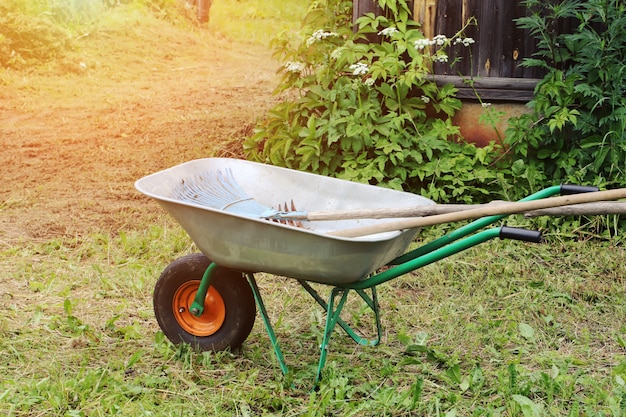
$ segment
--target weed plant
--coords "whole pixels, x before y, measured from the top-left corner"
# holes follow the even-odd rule
[[[100,1],[42,0],[38,1],[8,0],[0,3],[0,68],[26,69],[63,59],[69,52],[80,48],[80,39],[86,36],[96,36],[100,33],[104,34],[116,26],[112,21],[118,26],[133,15],[149,16],[191,29],[199,26],[213,34],[254,45],[268,45],[270,38],[266,34],[296,33],[302,16],[309,5],[305,2],[251,0],[244,3],[234,0],[222,0],[211,7],[211,25],[203,25],[197,22],[194,10],[188,7],[185,2],[176,0],[139,0],[125,1],[112,8]]]
[[[626,67],[626,7],[623,2],[615,0],[601,0],[583,1],[569,0],[554,2],[529,0],[524,2],[530,14],[517,22],[520,27],[528,30],[537,39],[538,51],[533,58],[525,60],[524,65],[544,68],[548,73],[537,87],[533,98],[529,104],[531,111],[527,114],[509,120],[506,142],[512,153],[512,180],[509,186],[524,193],[547,181],[555,181],[590,184],[602,187],[626,187],[626,175],[624,163],[626,156],[626,100],[624,96]],[[557,31],[567,23],[574,28],[570,31]]]
[[[269,46],[271,40],[278,36],[296,37],[299,32],[302,19],[309,7],[310,1],[252,0],[243,1],[231,0],[214,1],[210,11],[210,20],[208,29],[217,35],[226,37],[248,45],[252,48],[258,47],[258,45]]]
[[[0,67],[22,68],[31,65],[35,62],[45,62],[61,56],[67,49],[72,48],[71,35],[66,28],[54,22],[55,15],[52,9],[38,7],[28,2],[21,2],[11,0],[7,3],[0,4]]]
[[[101,1],[78,1],[44,0],[38,1],[16,0],[8,0],[0,5],[0,67],[17,69],[36,68],[51,62],[61,60],[69,53],[80,48],[80,39],[89,36],[96,36],[115,26],[103,24],[112,20],[118,23],[124,22],[127,16],[138,14],[168,21],[178,25],[193,26],[193,12],[176,0],[134,0],[113,9],[107,8]]]

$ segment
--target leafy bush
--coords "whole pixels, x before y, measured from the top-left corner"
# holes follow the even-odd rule
[[[506,139],[512,155],[513,184],[518,193],[524,194],[535,189],[538,184],[565,182],[589,184],[600,186],[626,186],[625,168],[626,152],[626,58],[626,7],[621,0],[573,0],[551,1],[529,0],[524,3],[530,12],[528,16],[518,20],[518,26],[529,30],[538,41],[538,51],[534,57],[525,61],[524,65],[544,67],[548,73],[537,86],[533,100],[529,104],[532,111],[528,114],[510,119]],[[562,32],[556,29],[571,24],[575,30]]]
[[[76,48],[76,39],[98,32],[97,24],[107,16],[115,16],[115,12],[107,10],[100,0],[70,2],[62,0],[8,0],[0,5],[0,67],[21,69],[46,63],[66,56],[67,52]],[[125,12],[134,10],[142,13],[146,10],[157,18],[181,25],[196,21],[195,14],[179,0],[123,0]]]
[[[18,68],[27,66],[35,62],[45,62],[60,56],[66,49],[71,47],[71,39],[69,33],[55,23],[53,13],[49,8],[47,13],[41,14],[39,9],[32,4],[27,7],[26,3],[15,1],[11,1],[0,6],[0,66]]]
[[[409,19],[410,12],[404,0],[379,0],[384,16],[366,14],[357,21],[357,31],[352,28],[352,2],[337,0],[315,2],[304,21],[304,38],[294,45],[286,38],[275,41],[276,55],[286,63],[281,69],[282,81],[276,92],[287,94],[289,98],[272,108],[267,119],[258,125],[253,136],[244,143],[244,151],[249,159],[302,170],[419,193],[441,202],[452,201],[470,202],[478,196],[488,194],[498,174],[488,166],[496,145],[479,149],[463,141],[458,128],[450,120],[462,103],[455,97],[456,89],[450,85],[438,88],[430,76],[433,62],[448,60],[444,49],[452,43],[469,43],[460,33],[451,39],[439,36],[431,40],[425,39],[417,23]],[[367,39],[380,38],[375,43]]]

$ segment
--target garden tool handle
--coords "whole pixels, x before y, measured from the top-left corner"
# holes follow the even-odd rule
[[[593,192],[597,192],[599,188],[592,186],[585,186],[570,184],[562,184],[560,190],[560,195],[569,195],[585,193]]]
[[[542,235],[540,231],[504,226],[502,226],[499,235],[500,239],[510,239],[524,241],[534,243],[542,243]]]
[[[562,196],[538,200],[504,203],[484,206],[476,209],[418,218],[382,223],[361,227],[330,232],[329,235],[341,237],[356,237],[413,228],[480,218],[488,216],[518,214],[534,210],[591,202],[615,200],[626,197],[626,188]]]

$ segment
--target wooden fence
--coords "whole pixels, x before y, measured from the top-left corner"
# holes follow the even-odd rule
[[[425,36],[431,38],[439,34],[451,37],[464,27],[465,23],[471,18],[475,18],[476,24],[468,26],[464,32],[464,37],[474,38],[475,43],[468,47],[460,45],[452,46],[448,49],[449,62],[435,64],[433,71],[439,83],[451,83],[460,88],[459,98],[475,98],[476,92],[468,87],[464,80],[469,79],[474,80],[474,85],[483,100],[527,101],[531,99],[534,87],[544,74],[540,68],[528,68],[521,65],[523,59],[530,57],[536,50],[535,39],[526,31],[518,28],[515,22],[517,18],[525,16],[526,12],[521,0],[414,0],[409,2],[414,14],[413,19],[421,23]],[[381,13],[377,0],[354,0],[354,19],[368,12]]]

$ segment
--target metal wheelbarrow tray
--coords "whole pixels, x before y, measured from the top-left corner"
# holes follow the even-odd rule
[[[359,238],[343,238],[326,235],[327,231],[370,224],[382,220],[354,220],[307,222],[306,228],[299,228],[178,200],[172,197],[173,191],[183,180],[218,170],[231,169],[236,180],[255,201],[271,207],[293,200],[298,207],[305,207],[309,210],[336,210],[385,207],[393,204],[396,208],[435,204],[430,200],[417,195],[241,160],[211,158],[191,161],[148,176],[138,181],[135,185],[139,191],[157,200],[181,225],[202,252],[219,265],[247,272],[262,272],[323,283],[337,285],[359,280],[403,253],[417,233],[416,229],[385,233]]]
[[[298,208],[318,211],[432,205],[433,201],[417,195],[241,160],[222,158],[208,158],[187,162],[142,178],[135,185],[138,191],[156,200],[186,231],[202,253],[189,255],[174,261],[164,270],[156,284],[153,299],[156,318],[165,335],[174,343],[189,343],[201,349],[212,350],[234,349],[241,345],[251,331],[258,307],[283,374],[288,371],[254,276],[258,272],[295,278],[326,312],[326,322],[315,384],[319,382],[326,359],[330,337],[338,325],[359,345],[377,345],[382,335],[376,291],[377,286],[407,273],[494,238],[510,238],[534,242],[542,240],[539,232],[505,227],[485,228],[507,216],[497,215],[481,218],[406,253],[418,232],[418,228],[382,233],[356,238],[331,237],[328,232],[389,220],[351,220],[306,222],[304,228],[273,222],[253,216],[229,212],[193,202],[180,200],[175,193],[176,188],[192,178],[216,171],[230,170],[235,180],[255,202],[271,207],[293,200]],[[378,335],[372,340],[364,338],[340,317],[349,293],[358,295],[373,313]],[[567,190],[564,186],[553,186],[527,197],[523,201],[543,199],[565,191],[571,193],[593,191],[579,187]],[[326,301],[308,282],[324,284],[332,288]]]

